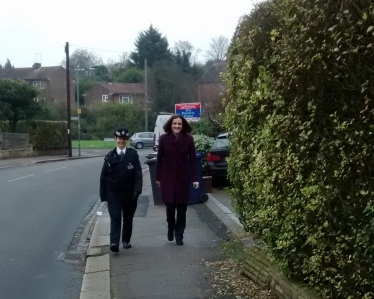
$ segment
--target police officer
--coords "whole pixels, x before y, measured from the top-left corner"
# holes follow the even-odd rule
[[[142,189],[142,172],[138,154],[134,149],[126,148],[126,144],[129,138],[129,131],[124,128],[120,128],[114,133],[117,147],[109,152],[104,159],[104,163],[101,174],[100,181],[100,193],[101,201],[107,201],[108,209],[111,218],[110,239],[110,250],[113,252],[118,252],[121,232],[121,218],[123,218],[122,241],[125,249],[131,248],[130,240],[132,233],[133,219],[137,206],[137,201]]]

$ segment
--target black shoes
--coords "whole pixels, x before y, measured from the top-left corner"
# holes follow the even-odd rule
[[[179,245],[183,245],[184,244],[182,239],[176,239],[176,244]]]
[[[117,244],[113,243],[110,246],[110,250],[115,253],[118,253],[119,251],[119,246]],[[131,243],[129,242],[123,242],[123,246],[126,250],[127,249],[131,248]]]
[[[168,241],[173,241],[174,239],[174,231],[170,230],[168,230],[168,234],[167,235]]]
[[[110,245],[110,250],[115,253],[118,253],[119,251],[119,246],[118,245],[113,243],[113,244]]]
[[[131,243],[129,242],[123,242],[123,246],[126,250],[127,249],[131,248]]]

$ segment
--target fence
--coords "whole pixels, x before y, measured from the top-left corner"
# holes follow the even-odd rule
[[[0,132],[0,149],[3,150],[23,149],[27,149],[30,148],[29,141],[29,134],[27,133],[12,133]]]

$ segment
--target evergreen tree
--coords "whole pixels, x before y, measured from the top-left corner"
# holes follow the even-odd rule
[[[4,66],[5,69],[11,69],[15,67],[11,64],[11,63],[9,59],[7,59],[7,61]]]
[[[155,62],[162,61],[172,61],[172,55],[169,49],[169,45],[166,37],[162,36],[162,34],[155,28],[151,25],[147,30],[140,32],[138,37],[135,42],[136,51],[135,51],[130,54],[130,58],[136,67],[140,69],[144,69],[144,60],[147,59],[147,63],[149,67],[153,66]]]

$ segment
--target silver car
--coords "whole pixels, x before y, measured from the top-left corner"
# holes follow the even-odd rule
[[[138,132],[140,133],[136,133],[131,137],[130,141],[130,145],[136,148],[136,149],[140,149],[144,147],[153,147],[154,145],[154,133],[152,132]]]

